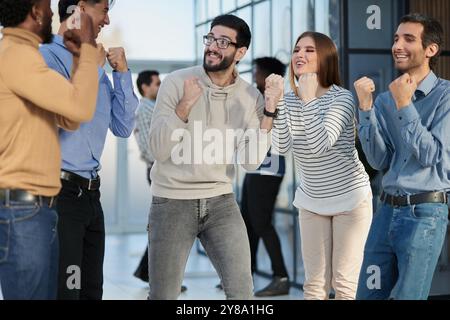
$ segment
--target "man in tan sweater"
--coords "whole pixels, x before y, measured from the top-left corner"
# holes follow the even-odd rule
[[[72,82],[70,82],[48,68],[38,50],[39,44],[51,41],[51,23],[53,14],[50,7],[50,0],[0,0],[0,23],[3,27],[3,38],[0,43],[0,280],[4,299],[52,299],[56,297],[57,256],[57,242],[56,231],[57,215],[54,209],[54,198],[60,190],[60,183],[59,179],[61,160],[58,138],[58,126],[72,131],[77,129],[80,123],[90,120],[94,114],[98,88],[97,69],[97,52],[95,45],[93,28],[91,19],[84,14],[80,14],[81,30],[69,30],[65,35],[65,43],[75,55]]]

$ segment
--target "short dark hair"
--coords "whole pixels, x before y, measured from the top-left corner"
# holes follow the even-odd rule
[[[439,51],[435,56],[430,59],[430,68],[434,69],[437,63],[439,57],[442,51],[443,44],[444,40],[444,31],[442,26],[439,21],[431,17],[421,14],[417,13],[413,13],[405,16],[400,19],[400,24],[405,23],[417,23],[422,25],[424,29],[422,34],[422,38],[423,48],[426,49],[429,45],[433,44],[437,44],[439,47]]]
[[[150,70],[139,73],[137,80],[137,85],[139,92],[143,97],[144,93],[142,89],[142,85],[144,84],[148,86],[152,84],[153,76],[158,76],[160,75],[158,71],[152,70]]]
[[[250,29],[248,25],[245,21],[238,17],[233,15],[220,15],[213,20],[211,24],[211,30],[216,26],[224,26],[232,29],[237,32],[237,39],[236,43],[238,48],[245,47],[248,49],[250,47],[252,35]]]
[[[26,18],[31,11],[33,6],[42,0],[0,0],[0,24],[4,27],[15,27],[24,22]]]
[[[258,58],[253,61],[253,65],[257,66],[261,72],[262,72],[267,76],[271,75],[272,74],[276,74],[281,76],[284,77],[286,73],[286,65],[285,65],[279,60],[273,57],[261,57],[263,58]]]
[[[91,4],[96,4],[101,2],[104,0],[60,0],[58,4],[58,11],[61,23],[68,19],[72,13],[74,13],[69,10],[71,6],[77,6],[80,1],[84,1]],[[112,5],[113,1],[111,0],[107,0],[110,5]]]

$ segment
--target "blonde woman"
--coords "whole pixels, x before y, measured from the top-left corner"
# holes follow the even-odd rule
[[[356,296],[357,284],[362,263],[364,247],[372,220],[372,196],[369,179],[359,158],[355,146],[355,111],[352,93],[340,86],[337,49],[332,40],[325,35],[313,32],[306,32],[297,39],[290,66],[292,92],[285,95],[285,101],[280,102],[274,130],[274,146],[281,154],[285,154],[292,149],[300,182],[294,204],[300,211],[300,228],[306,279],[304,287],[305,300],[326,300],[332,287],[338,300],[353,300]]]

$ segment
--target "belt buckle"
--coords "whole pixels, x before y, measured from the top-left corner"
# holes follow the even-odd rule
[[[411,197],[412,196],[408,195],[406,197],[407,202],[407,206],[411,206]]]
[[[90,192],[91,190],[92,184],[92,180],[90,179],[89,178],[88,189]]]

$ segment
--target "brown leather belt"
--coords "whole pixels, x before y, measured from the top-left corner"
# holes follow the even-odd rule
[[[417,205],[427,203],[438,203],[447,204],[447,194],[444,192],[434,192],[424,193],[408,196],[392,196],[384,192],[383,192],[380,198],[383,203],[393,206],[400,207],[404,206]]]
[[[39,207],[48,206],[50,209],[56,205],[56,197],[51,197],[39,196],[33,195],[26,191],[22,190],[0,189],[0,204],[5,205],[3,206],[9,207],[15,203],[38,205]]]

